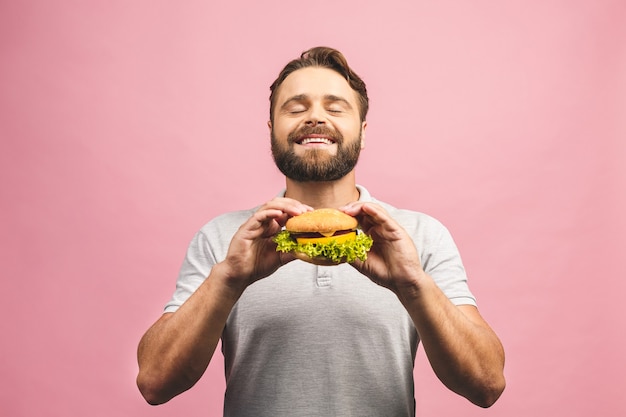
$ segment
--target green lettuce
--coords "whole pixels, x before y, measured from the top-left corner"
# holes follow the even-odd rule
[[[339,243],[332,241],[326,244],[320,244],[310,243],[298,244],[288,231],[283,230],[274,237],[273,241],[277,244],[276,251],[287,252],[294,251],[303,253],[311,257],[316,257],[321,256],[329,259],[337,263],[344,262],[351,262],[357,259],[364,261],[367,259],[367,254],[373,243],[373,239],[364,233],[358,232],[355,240]]]

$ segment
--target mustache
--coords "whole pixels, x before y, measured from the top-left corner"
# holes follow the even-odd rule
[[[300,138],[304,136],[314,134],[327,136],[333,139],[334,142],[339,143],[343,142],[343,137],[340,133],[329,127],[324,125],[312,126],[305,125],[301,128],[293,132],[288,135],[288,140],[290,143],[294,142]]]

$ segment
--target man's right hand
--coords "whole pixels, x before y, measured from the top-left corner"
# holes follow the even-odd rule
[[[271,274],[281,266],[295,259],[293,255],[275,251],[277,245],[271,240],[283,227],[289,218],[314,209],[291,198],[278,197],[268,202],[259,208],[238,230],[232,239],[225,259],[222,263],[223,271],[228,278],[229,284],[242,290],[254,282]]]

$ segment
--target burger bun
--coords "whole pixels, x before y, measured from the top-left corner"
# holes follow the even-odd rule
[[[340,230],[348,230],[356,228],[358,223],[357,219],[336,209],[328,208],[322,208],[293,217],[288,220],[285,225],[286,230],[293,232],[309,232],[328,233]]]
[[[345,263],[345,259],[340,262],[335,262],[328,258],[321,256],[311,257],[301,252],[297,252],[293,252],[294,257],[301,260],[315,265],[322,266],[333,266]]]

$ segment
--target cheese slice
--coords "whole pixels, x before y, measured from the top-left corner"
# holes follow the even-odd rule
[[[343,234],[336,236],[332,237],[332,235],[328,237],[304,238],[297,237],[296,239],[298,244],[304,244],[308,243],[317,244],[326,244],[334,241],[338,243],[342,243],[350,240],[354,240],[356,237],[356,232],[351,232],[349,233]]]

